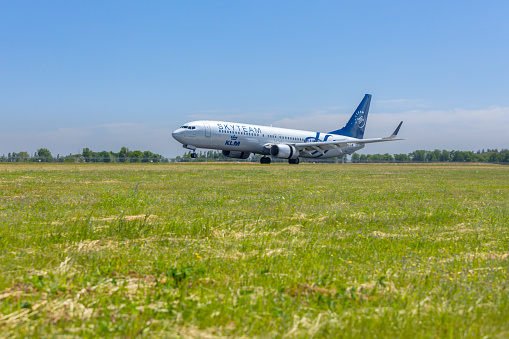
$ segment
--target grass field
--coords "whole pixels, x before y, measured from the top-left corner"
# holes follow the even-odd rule
[[[0,337],[53,336],[238,337],[509,337],[509,227],[509,166],[483,165],[349,165],[169,164],[86,164],[80,165],[0,164]]]

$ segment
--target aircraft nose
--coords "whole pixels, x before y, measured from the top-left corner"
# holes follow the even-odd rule
[[[181,137],[182,137],[183,131],[180,129],[178,129],[173,132],[172,131],[172,136],[175,140],[180,141]]]

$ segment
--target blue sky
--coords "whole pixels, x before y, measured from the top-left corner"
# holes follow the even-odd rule
[[[170,157],[184,153],[178,143],[171,138],[171,131],[185,122],[196,119],[213,119],[327,131],[343,126],[365,93],[371,93],[373,98],[365,137],[389,135],[400,120],[405,121],[400,135],[407,141],[366,147],[364,153],[404,153],[419,149],[456,149],[509,148],[509,19],[509,1],[159,1],[145,2],[123,1],[2,1],[0,6],[0,113],[2,124],[0,131],[0,154],[23,151],[32,153],[42,146],[50,149],[54,155],[81,152],[82,147],[117,151],[124,145],[132,149],[150,150]]]

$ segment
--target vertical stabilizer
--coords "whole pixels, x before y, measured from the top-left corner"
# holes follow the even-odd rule
[[[363,138],[369,110],[371,98],[372,97],[370,94],[366,94],[346,125],[340,129],[328,133],[332,134],[336,134],[361,139]]]

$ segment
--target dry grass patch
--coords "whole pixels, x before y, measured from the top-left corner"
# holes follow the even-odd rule
[[[76,244],[69,246],[64,252],[84,252],[110,250],[116,250],[119,246],[119,242],[110,240],[104,241],[106,240],[84,240]]]
[[[472,262],[475,260],[489,260],[496,261],[494,260],[501,261],[508,260],[509,256],[509,253],[503,253],[503,254],[492,252],[479,252],[475,253],[464,253],[456,255],[451,258],[445,259],[438,262],[443,263],[447,263],[455,261],[459,261]]]
[[[411,235],[407,234],[396,234],[386,233],[378,231],[374,231],[373,233],[373,237],[380,238],[401,238],[408,237]]]
[[[145,214],[142,214],[138,215],[131,215],[119,217],[111,216],[113,217],[94,218],[96,217],[84,218],[79,218],[76,217],[70,220],[74,221],[85,221],[89,220],[94,221],[106,221],[106,222],[118,220],[128,221],[139,220],[152,220],[158,218],[158,216],[157,215]]]

